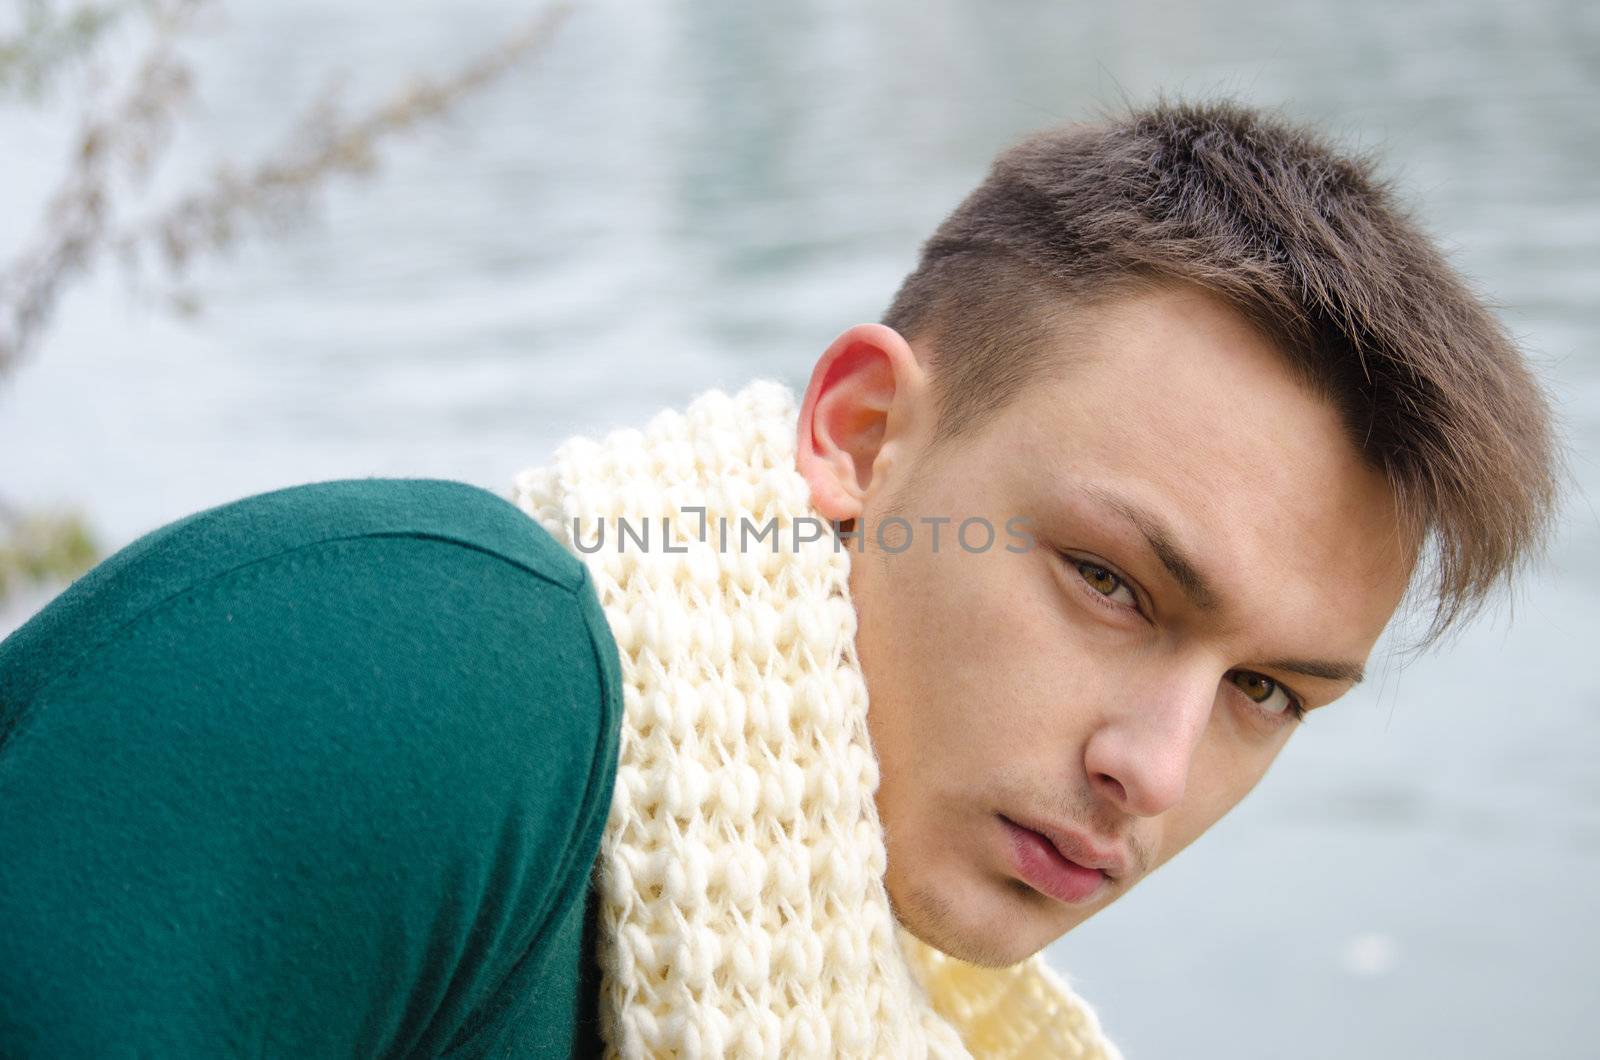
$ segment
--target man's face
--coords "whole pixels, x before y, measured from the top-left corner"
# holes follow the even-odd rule
[[[933,422],[928,390],[900,388],[893,400],[923,404],[901,412],[898,459],[877,460],[860,502],[865,552],[852,552],[851,587],[859,618],[857,645],[869,692],[869,727],[882,772],[877,802],[886,831],[889,893],[901,922],[926,943],[979,964],[1008,964],[1029,956],[1103,907],[1206,830],[1253,788],[1296,727],[1294,709],[1317,710],[1348,690],[1403,593],[1413,552],[1382,476],[1363,465],[1331,406],[1298,384],[1273,346],[1220,301],[1175,287],[1109,302],[1089,315],[1094,325],[1072,342],[1068,367],[1028,391],[970,435],[929,457],[923,447]],[[912,524],[911,537],[886,523],[883,549],[876,535],[882,517],[897,513]],[[958,525],[976,516],[995,529],[993,545],[979,522],[958,543]],[[927,518],[947,518],[935,547]],[[1010,519],[1031,537],[1006,536]],[[1057,832],[1053,848],[1035,830]]]

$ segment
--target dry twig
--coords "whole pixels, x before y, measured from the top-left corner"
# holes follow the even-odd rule
[[[158,252],[173,275],[181,275],[197,255],[223,249],[236,238],[244,222],[302,212],[311,194],[336,175],[370,173],[383,142],[440,116],[544,45],[570,10],[570,4],[555,3],[513,35],[439,82],[417,78],[367,114],[345,119],[330,94],[306,110],[282,148],[244,171],[220,164],[209,180],[134,224],[122,222],[118,207],[164,152],[192,90],[191,72],[177,51],[177,42],[211,0],[130,0],[84,5],[65,15],[49,0],[29,0],[20,34],[0,41],[0,93],[15,89],[35,97],[67,63],[90,56],[110,27],[135,10],[144,12],[151,36],[118,100],[98,114],[91,105],[74,142],[67,172],[46,204],[37,237],[0,270],[0,378],[39,343],[66,287],[87,274],[107,251],[117,254],[133,279],[149,251]],[[0,599],[15,584],[71,578],[94,562],[98,551],[86,524],[75,514],[47,516],[15,509],[0,500]]]
[[[68,11],[63,10],[50,0],[24,0],[21,13],[22,23],[14,37],[0,38],[0,93],[13,92],[34,99],[44,94],[57,74],[73,63],[86,59],[105,36],[105,32],[137,8],[149,6],[148,0],[125,0],[115,3],[83,3]]]
[[[114,224],[112,182],[119,173],[141,176],[165,147],[178,111],[192,91],[189,71],[175,53],[174,42],[208,0],[149,0],[157,31],[124,98],[105,118],[85,122],[69,174],[47,206],[43,236],[0,273],[0,376],[37,344],[67,283],[86,274],[108,249],[134,272],[149,250],[158,252],[174,275],[182,273],[196,256],[229,246],[244,222],[302,212],[310,195],[334,176],[369,174],[381,143],[442,115],[468,95],[491,82],[548,41],[571,7],[564,2],[551,6],[517,32],[438,82],[419,77],[366,115],[344,119],[330,97],[312,106],[294,126],[295,132],[280,150],[242,172],[227,163],[218,166],[206,184],[178,197],[146,220],[123,226]]]

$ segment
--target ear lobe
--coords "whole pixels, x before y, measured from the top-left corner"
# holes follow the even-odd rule
[[[796,467],[811,486],[813,506],[826,517],[840,522],[860,516],[875,475],[883,474],[886,443],[905,430],[923,382],[923,371],[908,343],[894,329],[878,324],[859,324],[845,331],[828,347],[814,367],[797,423]]]

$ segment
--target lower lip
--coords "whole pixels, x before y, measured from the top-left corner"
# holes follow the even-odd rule
[[[1017,825],[1002,817],[1002,822],[1010,833],[1012,865],[1024,881],[1043,894],[1067,904],[1081,904],[1098,893],[1107,877],[1102,871],[1085,867],[1062,857],[1049,840],[1042,835]]]

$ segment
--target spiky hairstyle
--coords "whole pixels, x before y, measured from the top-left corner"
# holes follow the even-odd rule
[[[1109,120],[1050,129],[1000,154],[985,181],[937,228],[886,314],[883,322],[932,349],[930,370],[939,410],[936,446],[958,438],[1061,366],[1049,351],[1065,313],[1144,284],[1184,281],[1225,299],[1273,338],[1302,380],[1333,403],[1362,456],[1387,477],[1402,513],[1426,551],[1433,609],[1428,642],[1470,613],[1541,543],[1556,495],[1555,449],[1547,402],[1520,350],[1380,178],[1372,157],[1341,152],[1316,132],[1269,113],[1229,102],[1162,103]]]

